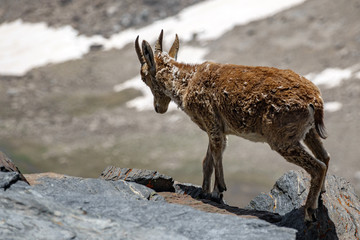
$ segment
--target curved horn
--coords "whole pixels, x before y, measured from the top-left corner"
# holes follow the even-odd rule
[[[142,54],[139,43],[139,37],[138,35],[135,41],[135,49],[139,60],[142,66],[143,65],[145,64],[145,60],[143,55]]]
[[[162,52],[162,48],[163,34],[163,30],[161,30],[161,32],[156,43],[155,48],[155,52],[160,52],[158,51]]]
[[[176,34],[174,42],[169,51],[169,56],[175,59],[176,60],[177,60],[177,56],[179,48],[179,39],[177,34]]]

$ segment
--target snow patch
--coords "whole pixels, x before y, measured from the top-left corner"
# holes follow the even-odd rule
[[[25,23],[21,20],[17,20],[13,22],[0,25],[0,36],[2,37],[0,43],[0,74],[11,75],[23,75],[32,68],[42,66],[51,63],[58,63],[73,59],[80,58],[89,51],[89,48],[91,44],[102,42],[103,38],[100,36],[87,37],[79,35],[77,31],[70,26],[61,27],[56,29],[48,27],[45,23]]]
[[[195,39],[205,41],[212,40],[217,38],[237,25],[243,25],[255,20],[268,17],[286,9],[305,2],[305,0],[255,0],[251,1],[243,0],[209,0],[191,6],[182,10],[179,14],[157,21],[152,24],[139,29],[135,29],[131,28],[117,34],[113,35],[105,45],[107,49],[112,48],[121,48],[130,42],[134,41],[135,36],[139,35],[148,41],[155,41],[157,36],[161,29],[165,30],[165,40],[169,42],[177,32],[182,41],[189,41]]]
[[[209,50],[206,48],[200,48],[189,46],[184,46],[180,51],[177,61],[182,62],[182,61],[188,63],[201,63],[205,61],[204,57],[208,54]]]
[[[130,108],[135,108],[139,111],[148,110],[153,109],[153,96],[151,91],[141,79],[140,75],[138,75],[128,80],[123,83],[115,85],[112,89],[116,92],[120,92],[126,89],[131,88],[141,91],[142,95],[142,96],[136,98],[131,100],[126,103],[126,106]]]
[[[334,101],[332,102],[326,102],[324,105],[324,110],[328,112],[334,112],[338,111],[342,108],[342,104],[340,102]]]
[[[305,76],[307,78],[317,85],[323,85],[327,88],[333,88],[341,85],[342,81],[349,79],[352,75],[352,70],[350,69],[330,68],[328,68],[317,74],[315,73],[311,73]]]
[[[126,89],[131,88],[141,91],[142,95],[127,102],[126,105],[129,108],[135,108],[137,111],[152,110],[154,109],[153,102],[153,97],[152,93],[150,89],[141,79],[140,75],[138,75],[128,80],[123,83],[115,85],[112,89],[116,92],[120,92]],[[176,109],[177,107],[175,103],[171,102],[169,106],[168,111],[171,111]]]
[[[141,91],[143,91],[143,89],[147,89],[143,86],[146,86],[144,82],[142,80],[140,76],[141,75],[138,75],[128,80],[123,83],[115,85],[113,88],[114,91],[116,92],[120,92],[126,89],[131,88],[137,89]]]

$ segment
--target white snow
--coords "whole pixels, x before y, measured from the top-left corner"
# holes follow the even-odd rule
[[[338,111],[342,108],[342,104],[340,102],[334,101],[332,102],[326,102],[324,105],[324,110],[328,112],[334,112]]]
[[[344,80],[349,79],[352,75],[352,71],[350,68],[348,69],[332,68],[328,68],[317,74],[315,73],[311,73],[305,76],[307,78],[317,85],[323,85],[327,88],[331,88],[339,86],[342,82]]]
[[[126,89],[131,88],[140,89],[145,85],[143,81],[141,79],[140,75],[138,75],[128,80],[123,83],[115,85],[113,88],[114,91],[116,92],[120,92]]]
[[[26,23],[21,20],[17,20],[13,22],[0,25],[0,35],[1,39],[0,44],[0,74],[11,75],[23,75],[29,70],[33,68],[45,65],[49,63],[58,63],[73,59],[80,58],[82,55],[87,53],[90,45],[102,41],[102,37],[98,36],[90,37],[78,36],[78,32],[69,26],[62,27],[57,29],[48,27],[45,23]]]
[[[189,46],[183,46],[182,48],[180,47],[177,61],[189,63],[200,63],[205,61],[204,57],[207,55],[208,51],[208,49],[206,48],[201,48]]]
[[[212,40],[217,38],[237,25],[243,25],[252,21],[268,17],[293,6],[303,3],[306,0],[254,0],[250,1],[246,0],[209,0],[191,6],[183,10],[177,15],[157,21],[152,24],[140,29],[129,29],[114,35],[111,38],[106,44],[106,48],[121,48],[128,43],[134,41],[135,36],[140,35],[142,39],[149,41],[154,41],[162,28],[165,32],[164,40],[169,42],[174,36],[176,32],[182,41],[189,41],[196,37],[196,39],[205,41]]]
[[[336,68],[328,68],[319,73],[310,73],[305,76],[307,78],[317,85],[321,85],[328,89],[340,86],[342,83],[344,81],[351,78],[351,77],[360,78],[360,72],[358,72],[359,68],[360,68],[360,64],[356,64],[346,69]],[[324,105],[324,110],[328,112],[334,112],[339,111],[342,107],[342,103],[335,101],[331,101],[333,102],[326,102]]]
[[[113,88],[115,92],[120,92],[126,89],[131,88],[141,91],[142,94],[143,95],[131,100],[126,103],[126,106],[130,108],[134,108],[139,111],[150,110],[154,109],[153,104],[153,96],[151,91],[141,79],[140,75],[138,75],[133,78],[128,80],[123,83],[115,85]],[[168,109],[170,111],[175,110],[177,107],[175,103],[171,102]]]
[[[142,95],[142,96],[133,99],[126,103],[126,106],[130,108],[134,108],[139,111],[148,110],[153,109],[153,96],[150,90],[141,79],[140,75],[138,75],[128,80],[121,84],[116,84],[113,88],[115,92],[120,92],[126,89],[131,88],[141,91]]]

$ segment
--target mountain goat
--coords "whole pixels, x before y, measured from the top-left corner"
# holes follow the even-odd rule
[[[205,194],[210,194],[211,176],[215,168],[215,182],[211,196],[216,199],[221,200],[222,194],[226,189],[223,171],[222,156],[226,146],[226,135],[231,134],[256,142],[265,142],[288,161],[305,169],[311,176],[311,187],[305,205],[305,221],[312,221],[316,218],[315,211],[317,209],[320,192],[325,190],[324,181],[330,158],[322,143],[320,138],[326,139],[326,135],[323,119],[323,101],[319,90],[312,82],[290,70],[282,70],[270,67],[259,67],[207,62],[200,64],[185,64],[176,61],[179,45],[179,40],[177,35],[169,53],[164,52],[162,48],[163,30],[156,43],[154,53],[148,42],[144,40],[140,48],[138,35],[135,42],[135,49],[141,65],[141,77],[144,82],[152,91],[154,98],[154,108],[157,113],[165,113],[171,100],[175,102],[200,128],[208,134],[209,140],[207,152],[203,162],[203,178],[202,189]],[[301,144],[302,139],[314,156],[307,152]]]

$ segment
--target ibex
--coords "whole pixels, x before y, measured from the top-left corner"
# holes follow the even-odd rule
[[[163,30],[156,43],[154,53],[148,42],[144,40],[140,49],[139,36],[135,39],[135,49],[141,65],[140,75],[143,81],[152,91],[154,98],[154,108],[157,113],[165,113],[171,100],[175,102],[200,128],[208,134],[209,140],[207,152],[203,162],[203,179],[202,188],[203,192],[219,200],[223,197],[222,193],[226,190],[223,171],[222,156],[226,146],[226,135],[231,134],[256,142],[267,142],[273,150],[277,152],[288,161],[305,169],[311,176],[311,187],[305,205],[305,221],[315,221],[320,193],[325,191],[324,181],[330,158],[322,143],[321,138],[326,139],[326,133],[323,120],[323,102],[319,90],[312,82],[290,70],[282,70],[270,67],[258,67],[206,62],[199,64],[185,64],[176,61],[179,47],[178,35],[168,53],[162,51]],[[210,193],[211,177],[215,168],[215,181],[212,193]],[[301,144],[302,139],[314,156],[307,152]]]

